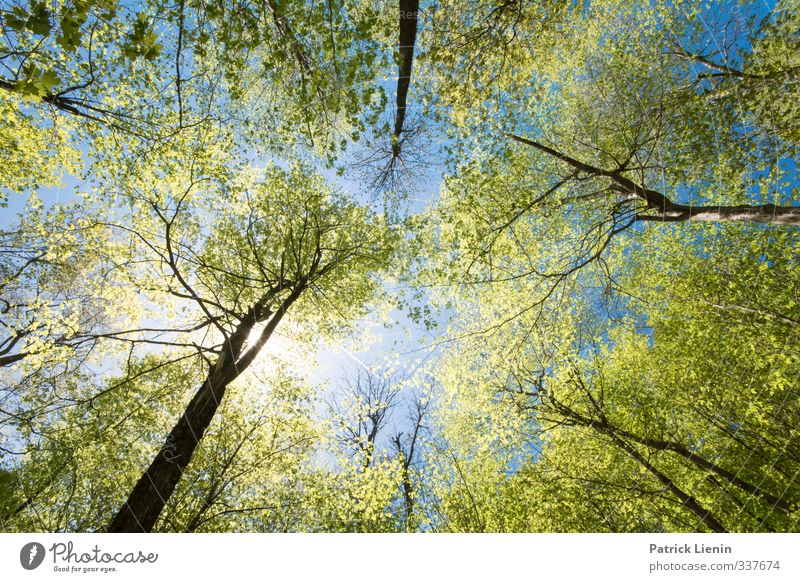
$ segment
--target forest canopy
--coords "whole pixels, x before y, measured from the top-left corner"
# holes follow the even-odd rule
[[[800,1],[700,1],[352,0],[0,0],[0,529],[10,532],[797,532],[800,517]]]

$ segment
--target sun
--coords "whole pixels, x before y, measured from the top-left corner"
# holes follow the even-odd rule
[[[287,324],[274,331],[261,350],[253,363],[253,365],[269,371],[277,366],[287,366],[296,373],[307,376],[313,372],[315,359],[311,347],[297,339],[301,331],[291,324]],[[252,329],[248,336],[247,346],[254,346],[263,330],[263,325],[258,325]]]

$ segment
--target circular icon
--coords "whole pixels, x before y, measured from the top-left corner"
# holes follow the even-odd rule
[[[30,542],[23,546],[20,552],[20,562],[23,568],[27,570],[32,570],[38,567],[43,562],[45,555],[45,549],[43,545],[37,542]]]

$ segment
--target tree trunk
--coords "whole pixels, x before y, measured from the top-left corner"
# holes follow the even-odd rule
[[[507,132],[506,136],[520,143],[525,144],[564,162],[579,172],[595,176],[608,178],[614,183],[611,189],[628,196],[639,198],[647,204],[647,209],[643,212],[653,212],[653,214],[637,214],[636,221],[677,222],[691,221],[704,222],[754,222],[795,226],[800,226],[800,206],[778,206],[773,204],[724,206],[719,205],[703,206],[695,206],[676,203],[660,192],[643,186],[622,175],[622,170],[608,170],[587,164],[540,143]]]
[[[412,71],[413,58],[417,29],[419,6],[419,0],[399,0],[399,72],[397,85],[396,112],[394,136],[399,138],[402,131],[406,110],[407,97]]]
[[[299,296],[304,287],[298,285],[283,302],[280,307],[269,319],[257,342],[242,353],[243,346],[256,321],[256,316],[263,307],[258,304],[249,311],[253,319],[246,318],[225,343],[224,350],[165,441],[148,468],[139,480],[126,501],[107,528],[107,532],[150,532],[175,488],[218,408],[229,384],[247,368],[267,341],[289,307]]]
[[[107,532],[150,532],[155,524],[168,499],[172,494],[182,474],[215,414],[227,387],[227,383],[216,384],[222,376],[216,365],[214,370],[196,393],[184,413],[169,434],[165,442],[147,470],[139,480],[124,505],[107,528]]]
[[[771,494],[763,489],[744,480],[737,475],[691,451],[680,443],[644,437],[610,424],[605,415],[598,419],[582,415],[560,403],[556,403],[558,411],[578,424],[610,437],[615,442],[619,443],[622,437],[651,449],[675,453],[700,469],[712,472],[730,484],[735,486],[753,496],[758,498],[768,505],[788,515],[794,512],[795,508],[791,501]]]
[[[688,509],[707,527],[712,531],[718,533],[726,533],[727,531],[721,523],[691,495],[685,492],[676,485],[668,476],[661,472],[639,453],[636,449],[614,435],[610,435],[613,441],[630,456],[639,463],[662,483],[663,486],[680,500],[682,506]]]
[[[713,206],[691,206],[673,203],[657,214],[651,215],[639,215],[635,218],[639,221],[674,222],[694,221],[699,222],[753,222],[794,226],[800,226],[800,207],[788,206],[778,206],[773,204],[757,205]]]
[[[615,428],[604,421],[595,421],[591,424],[597,431],[610,435],[619,435],[652,449],[673,452],[690,462],[700,469],[711,471],[729,483],[754,496],[759,498],[767,504],[787,514],[791,514],[794,509],[790,501],[775,496],[757,486],[751,484],[725,469],[709,461],[676,442],[664,441],[639,436],[624,430]]]

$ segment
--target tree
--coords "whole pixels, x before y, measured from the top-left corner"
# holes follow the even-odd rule
[[[83,149],[96,191],[82,199],[93,211],[60,215],[66,207],[56,203],[52,211],[67,225],[61,240],[42,233],[29,252],[23,244],[34,217],[4,235],[13,247],[3,287],[9,335],[3,338],[3,362],[12,385],[6,393],[3,412],[19,455],[36,449],[29,432],[49,427],[62,408],[93,406],[102,396],[129,388],[128,377],[101,389],[93,382],[94,364],[128,367],[155,348],[165,351],[166,358],[141,371],[142,376],[193,358],[214,368],[222,384],[197,395],[200,400],[213,391],[215,409],[225,388],[255,358],[259,341],[249,333],[263,332],[264,342],[294,302],[322,335],[340,328],[352,301],[365,301],[378,284],[365,272],[387,260],[393,234],[340,196],[306,196],[307,185],[273,199],[252,203],[243,181],[224,190],[218,186],[242,168],[241,148],[256,142],[261,150],[290,150],[305,137],[323,158],[342,146],[336,139],[368,118],[377,91],[363,82],[374,59],[374,44],[367,34],[376,21],[375,10],[365,5],[326,5],[310,14],[300,33],[292,21],[298,14],[288,6],[181,2],[162,12],[158,38],[151,27],[158,4],[139,5],[132,15],[111,3],[67,3],[57,9],[36,1],[3,12],[5,77],[1,84],[15,138],[7,142],[9,180],[4,184],[14,190],[56,182],[65,173],[80,174]],[[222,230],[246,251],[231,256],[230,249],[217,249],[217,258],[257,262],[256,276],[237,276],[227,267],[197,253],[212,253],[213,241],[194,232],[192,248],[181,237],[201,226]],[[50,258],[88,234],[111,243],[95,266],[79,262],[93,255],[69,254],[72,264],[53,264]],[[207,213],[196,192],[199,183],[211,184],[205,195],[238,196],[247,213],[233,216],[222,199]],[[119,289],[138,295],[129,305],[148,305],[127,323],[90,308],[115,309],[126,302]],[[64,287],[68,277],[91,277],[96,272],[104,273],[92,290]],[[166,312],[188,302],[199,314],[182,321]],[[290,184],[271,172],[272,188],[298,187],[301,171],[296,169]],[[257,246],[268,241],[276,247],[276,262],[262,261]],[[47,373],[34,388],[22,364]],[[264,130],[266,118],[276,121],[280,131]],[[184,467],[196,441],[181,458]],[[57,391],[52,375],[65,382]],[[270,231],[281,219],[283,230]],[[186,275],[178,265],[192,265]],[[199,424],[208,425],[213,410]],[[234,292],[230,282],[245,286]],[[51,113],[55,129],[47,127]],[[304,221],[291,223],[292,214]]]
[[[116,0],[16,0],[0,8],[0,203],[22,210],[0,224],[0,518],[3,529],[54,531],[782,531],[794,529],[798,508],[798,232],[798,4],[789,0],[770,6],[677,0],[668,4],[610,0],[575,3],[513,0],[420,2],[180,0],[127,3]],[[325,384],[310,385],[318,346],[346,335],[368,342],[376,315],[385,323],[397,316],[408,335],[424,339],[419,349],[394,358],[391,374],[362,367],[322,398]],[[385,197],[362,206],[349,179],[353,168]],[[442,178],[416,183],[411,173],[438,163]],[[304,362],[280,364],[275,354],[302,345]],[[374,344],[365,359],[383,361]],[[430,185],[441,191],[421,201]]]
[[[800,206],[778,206],[774,204],[753,205],[747,204],[732,206],[713,205],[709,206],[676,203],[657,191],[634,182],[623,175],[624,166],[610,170],[595,167],[581,162],[549,147],[522,137],[509,134],[512,139],[552,156],[567,164],[571,170],[570,175],[559,180],[559,187],[571,180],[580,180],[587,177],[606,178],[612,183],[591,194],[581,195],[585,197],[619,196],[611,208],[609,222],[615,225],[611,233],[616,234],[637,221],[675,222],[694,221],[749,221],[796,226],[800,224]],[[537,202],[547,204],[546,196]]]
[[[212,219],[208,239],[193,229],[190,209],[198,202],[191,197],[194,181],[179,196],[162,201],[147,197],[140,202],[152,209],[154,222],[162,226],[163,238],[157,246],[143,238],[161,267],[169,271],[165,291],[186,299],[202,314],[203,327],[211,330],[212,347],[198,347],[198,356],[206,360],[208,373],[156,456],[108,527],[108,531],[150,531],[211,421],[229,385],[251,365],[288,311],[314,310],[319,315],[327,312],[319,302],[329,302],[341,313],[361,309],[376,287],[366,273],[385,264],[390,248],[390,237],[378,220],[325,188],[319,178],[308,178],[300,167],[287,174],[273,168],[261,182],[246,182],[226,192],[225,202]],[[205,357],[206,352],[213,354],[214,360]]]
[[[109,107],[92,94],[106,84],[118,66],[124,66],[130,72],[134,69],[128,66],[140,57],[150,61],[158,60],[162,48],[146,10],[133,12],[132,23],[124,16],[125,10],[117,0],[82,0],[60,3],[56,9],[41,0],[32,0],[11,6],[2,11],[4,38],[0,51],[3,57],[3,74],[0,78],[0,88],[36,103],[48,104],[60,112],[118,128],[133,128],[136,121],[128,112]]]
[[[121,376],[109,377],[101,388],[110,388],[124,382],[124,389],[109,390],[94,400],[93,405],[64,408],[52,416],[59,421],[43,429],[39,446],[8,475],[12,481],[5,505],[11,506],[0,517],[3,528],[30,531],[94,531],[102,529],[120,498],[130,490],[175,418],[186,405],[187,395],[174,387],[197,382],[203,370],[192,358],[170,364],[165,357],[151,355],[131,363]],[[266,355],[266,365],[251,366],[225,400],[155,527],[157,531],[227,531],[231,530],[284,531],[293,529],[305,512],[297,483],[310,461],[314,445],[320,438],[313,411],[314,391],[285,367]]]
[[[384,370],[360,368],[344,378],[343,384],[333,391],[328,400],[329,436],[327,440],[327,453],[336,461],[333,472],[320,472],[316,478],[323,481],[332,480],[322,488],[327,498],[324,503],[316,502],[318,514],[315,526],[323,531],[415,531],[418,522],[415,505],[419,480],[416,470],[420,463],[424,437],[427,432],[424,420],[430,405],[417,390],[412,391],[406,382]]]
[[[795,231],[740,230],[740,225],[727,224],[717,237],[709,237],[703,225],[693,225],[693,236],[676,244],[673,232],[655,230],[622,256],[609,256],[609,270],[620,273],[614,262],[623,260],[627,266],[610,290],[581,273],[574,289],[558,289],[543,312],[518,312],[518,304],[535,286],[535,279],[485,286],[470,294],[460,291],[459,313],[469,314],[456,329],[462,332],[436,374],[452,397],[441,425],[447,440],[429,464],[459,467],[451,479],[435,478],[438,493],[432,508],[434,523],[456,530],[527,531],[787,531],[798,512],[796,437],[796,299]],[[492,331],[466,333],[477,328]]]
[[[246,386],[241,386],[226,398],[225,406],[208,432],[160,519],[159,531],[195,532],[200,531],[295,531],[304,518],[307,509],[301,484],[309,470],[317,443],[322,437],[312,407],[315,400],[315,391],[284,367],[278,364],[274,369],[257,371],[249,375]]]
[[[378,124],[377,117],[368,129],[364,142],[356,151],[355,159],[352,165],[375,193],[384,193],[387,205],[392,206],[407,196],[414,186],[414,181],[418,173],[431,164],[429,159],[431,154],[430,131],[427,121],[427,112],[415,107],[416,111],[410,111],[409,98],[415,54],[421,50],[417,43],[417,34],[422,25],[422,14],[418,0],[398,0],[397,5],[398,10],[391,14],[391,25],[387,13],[383,18],[385,22],[383,36],[390,42],[389,38],[398,39],[393,61],[384,63],[383,67],[390,71],[393,66],[397,74],[392,108],[385,112],[384,123]]]
[[[539,279],[517,311],[542,311],[549,300],[574,283],[580,270],[589,269],[612,285],[617,274],[608,269],[615,256],[624,255],[648,230],[698,221],[764,223],[792,229],[798,223],[796,173],[792,158],[796,145],[788,133],[769,128],[792,126],[782,96],[794,102],[793,45],[780,40],[797,15],[792,6],[767,14],[756,10],[714,15],[672,7],[643,7],[627,2],[597,2],[583,10],[549,13],[540,24],[534,7],[506,3],[464,25],[463,43],[478,43],[489,62],[515,61],[512,70],[477,67],[446,35],[436,53],[450,67],[436,70],[436,80],[425,77],[445,122],[451,125],[451,171],[446,175],[437,206],[430,212],[428,244],[437,250],[439,261],[425,261],[426,285],[513,285],[524,278]],[[478,114],[465,114],[484,75],[490,75],[496,89],[485,91]],[[731,92],[709,99],[709,84],[725,84]],[[722,67],[742,72],[746,76],[703,76]],[[529,48],[531,30],[542,35],[541,47]],[[474,83],[464,83],[457,73],[466,70],[477,77]],[[755,111],[771,98],[776,105],[768,114]],[[467,18],[455,10],[444,18],[460,23]],[[723,58],[703,47],[725,46]],[[448,27],[454,38],[461,38],[455,25]],[[617,26],[622,22],[636,22],[636,26]],[[668,228],[678,238],[682,231]]]

